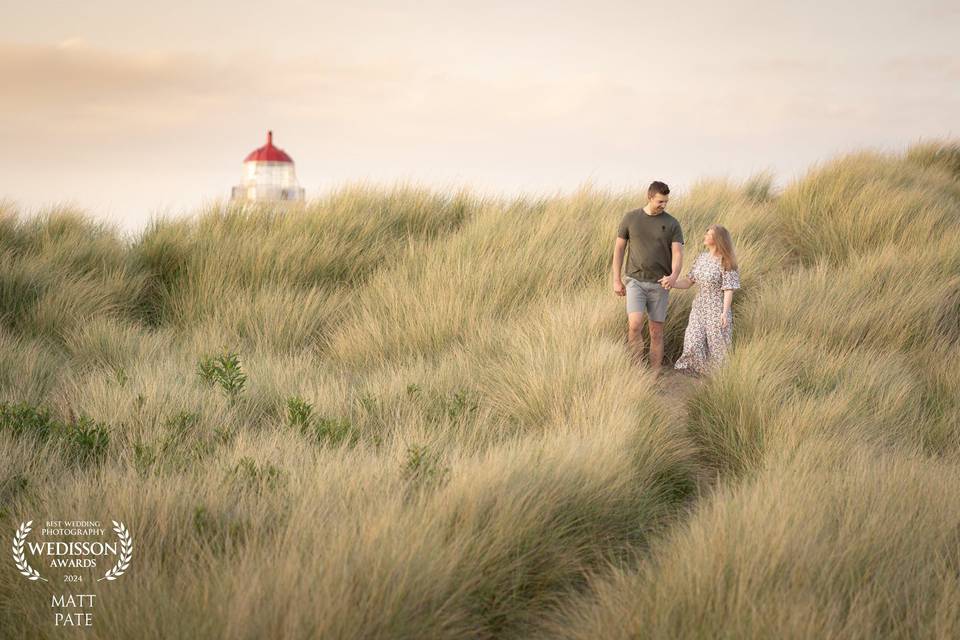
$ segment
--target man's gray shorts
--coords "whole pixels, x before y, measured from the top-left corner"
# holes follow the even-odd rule
[[[665,289],[657,282],[639,281],[628,276],[625,279],[627,313],[646,311],[650,319],[656,322],[665,322],[668,305],[669,290]]]

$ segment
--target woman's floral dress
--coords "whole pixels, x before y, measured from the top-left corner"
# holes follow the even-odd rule
[[[740,289],[739,274],[737,270],[727,271],[722,268],[721,258],[705,251],[697,256],[687,275],[690,280],[698,285],[698,291],[693,301],[689,318],[684,337],[683,352],[675,364],[675,369],[689,369],[702,374],[723,363],[731,343],[733,322],[732,310],[727,313],[727,328],[721,328],[720,318],[723,310],[724,289]]]

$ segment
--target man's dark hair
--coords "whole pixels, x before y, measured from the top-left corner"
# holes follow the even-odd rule
[[[650,184],[647,193],[648,199],[653,198],[657,194],[668,195],[670,192],[668,185],[666,183],[659,181],[655,181]]]

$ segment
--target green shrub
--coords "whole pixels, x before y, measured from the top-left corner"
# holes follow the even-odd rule
[[[0,406],[0,432],[7,431],[16,436],[31,436],[39,440],[46,440],[57,430],[58,422],[50,416],[49,410],[41,407],[36,407],[25,402],[14,404],[3,402]]]
[[[299,396],[295,396],[287,399],[287,406],[288,424],[302,431],[308,429],[312,419],[313,408],[311,404]]]
[[[46,441],[55,437],[65,445],[66,454],[73,457],[77,463],[84,464],[101,461],[109,445],[110,436],[107,425],[82,414],[74,421],[64,423],[51,416],[49,409],[24,402],[14,404],[0,403],[0,431],[6,431],[17,437],[29,437],[39,441]]]
[[[139,475],[144,476],[148,475],[152,470],[157,460],[157,455],[153,447],[140,441],[134,442],[134,467]]]
[[[270,463],[258,465],[254,459],[246,456],[241,458],[227,474],[242,487],[256,491],[271,490],[275,489],[282,485],[285,481],[284,475],[281,469]]]
[[[218,385],[231,402],[235,402],[240,393],[245,389],[247,378],[241,367],[239,355],[235,353],[229,353],[216,356],[207,356],[202,358],[198,365],[198,373],[201,379],[210,386]]]
[[[428,447],[414,444],[408,447],[407,454],[402,470],[402,476],[411,488],[415,489],[419,488],[440,487],[448,481],[450,474],[450,467],[444,465],[440,454],[432,450]]]
[[[333,418],[321,417],[316,420],[313,430],[313,434],[318,442],[332,445],[336,445],[346,441],[350,446],[357,444],[360,438],[358,431],[348,419],[340,418]]]
[[[310,403],[299,396],[294,396],[287,399],[287,420],[289,426],[296,429],[302,435],[309,437],[319,444],[334,446],[344,442],[351,446],[355,446],[360,440],[360,432],[347,418],[316,416]],[[373,400],[365,395],[365,399]]]
[[[108,447],[110,438],[107,426],[82,414],[75,423],[66,425],[64,432],[65,438],[77,462],[81,464],[92,462],[99,462],[104,456]]]

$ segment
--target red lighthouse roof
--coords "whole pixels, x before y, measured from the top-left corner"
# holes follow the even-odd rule
[[[244,160],[244,162],[257,161],[280,162],[286,162],[293,163],[293,160],[282,150],[274,146],[272,140],[272,131],[268,131],[267,140],[266,145],[258,148],[251,152]]]

